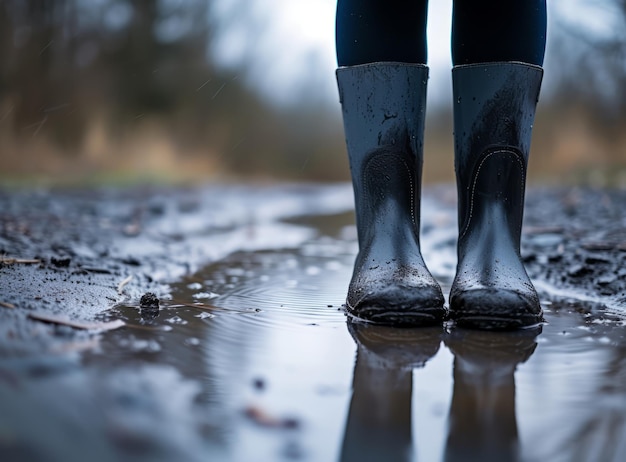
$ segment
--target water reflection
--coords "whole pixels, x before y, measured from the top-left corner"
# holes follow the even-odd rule
[[[413,370],[424,366],[438,352],[442,338],[454,356],[454,384],[444,461],[518,461],[519,448],[515,401],[515,372],[518,365],[528,360],[537,346],[536,338],[541,332],[541,328],[516,332],[481,332],[455,329],[446,334],[440,329],[400,329],[348,322],[348,329],[357,346],[357,355],[354,369],[353,390],[341,453],[341,461],[411,461],[415,452],[412,439],[412,413]]]
[[[348,329],[357,345],[357,356],[354,370],[353,391],[341,454],[341,461],[409,461],[412,457],[411,420],[412,370],[422,366],[436,354],[439,348],[443,331],[439,328],[403,329],[348,322]]]
[[[535,329],[512,332],[485,332],[454,329],[444,339],[446,345],[454,355],[453,375],[454,379],[453,396],[449,415],[449,430],[445,453],[445,461],[512,461],[519,460],[519,443],[515,401],[515,381],[514,374],[518,365],[525,362],[533,353],[537,345],[536,338],[541,332],[541,326]]]

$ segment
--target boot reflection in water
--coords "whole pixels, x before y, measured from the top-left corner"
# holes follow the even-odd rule
[[[537,346],[536,339],[541,331],[541,326],[534,328],[519,330],[513,333],[468,331],[455,330],[443,340],[454,355],[454,386],[448,426],[449,431],[445,455],[445,462],[466,461],[470,462],[515,461],[519,459],[517,422],[515,412],[515,384],[514,373],[518,365],[525,362],[532,354]]]
[[[411,421],[412,369],[421,367],[436,354],[440,346],[442,332],[441,328],[409,329],[398,329],[390,327],[348,322],[348,328],[357,345],[357,356],[354,373],[352,395],[341,454],[341,462],[394,461],[413,461]]]
[[[346,308],[352,316],[377,323],[395,325],[428,325],[441,323],[447,316],[442,291],[426,266],[421,254],[419,235],[424,126],[428,72],[426,64],[426,30],[427,0],[339,0],[337,8],[337,78],[354,192],[359,249],[347,295]],[[458,267],[450,295],[450,316],[463,326],[491,329],[509,329],[535,324],[543,319],[537,295],[521,261],[519,248],[530,137],[541,80],[545,45],[546,11],[545,0],[454,0],[452,38],[455,139],[455,161],[459,207]]]

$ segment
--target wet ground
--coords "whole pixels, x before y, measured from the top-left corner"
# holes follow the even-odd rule
[[[0,461],[138,461],[423,460],[623,461],[626,454],[626,192],[573,189],[530,189],[521,251],[529,272],[540,293],[547,323],[535,329],[509,333],[478,332],[455,328],[393,329],[348,322],[342,307],[356,249],[350,185],[253,187],[220,186],[186,190],[139,188],[121,191],[0,191]],[[456,223],[453,187],[427,188],[422,208],[422,243],[425,260],[447,293],[454,272]],[[125,321],[124,327],[104,332],[102,323],[83,329],[40,321],[43,313],[82,322]],[[140,307],[140,297],[150,291],[160,299],[160,310]]]

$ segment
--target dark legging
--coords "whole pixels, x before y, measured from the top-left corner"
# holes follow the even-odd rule
[[[546,35],[546,0],[454,0],[452,23],[452,59],[454,65],[503,61],[518,61],[542,66],[545,51]],[[428,0],[338,0],[336,22],[336,48],[339,67],[385,61],[426,64],[427,60],[426,25]]]

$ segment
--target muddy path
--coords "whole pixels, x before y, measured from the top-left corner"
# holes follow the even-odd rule
[[[114,191],[0,191],[0,429],[0,460],[37,461],[108,460],[308,460],[623,460],[626,455],[626,208],[626,192],[574,189],[530,189],[521,249],[528,271],[539,290],[547,321],[541,328],[513,333],[483,333],[453,328],[395,329],[348,323],[342,307],[356,249],[350,186],[308,186],[259,187],[225,186],[196,189],[138,188]],[[454,189],[444,186],[427,189],[423,203],[422,242],[425,260],[447,293],[454,273],[456,224]],[[40,314],[50,314],[81,322],[124,321],[124,327],[104,332],[100,323],[85,329],[41,322]],[[140,309],[140,296],[151,291],[160,299],[160,311]]]

